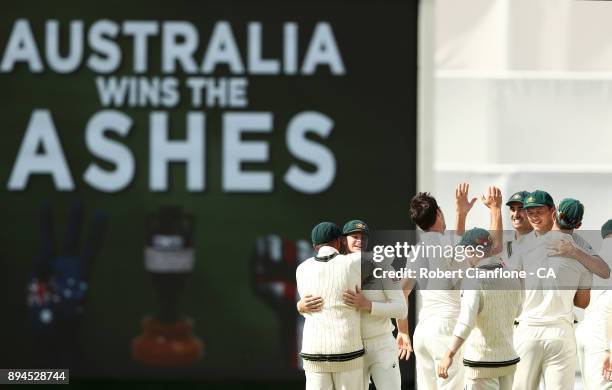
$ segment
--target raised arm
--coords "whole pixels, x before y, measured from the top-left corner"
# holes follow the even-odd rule
[[[610,269],[606,262],[600,257],[592,253],[588,253],[576,246],[572,240],[568,237],[565,237],[560,239],[551,241],[548,245],[548,256],[557,256],[571,258],[581,263],[583,266],[596,275],[604,279],[608,279],[610,276]]]
[[[478,198],[474,198],[468,202],[469,183],[465,182],[458,185],[455,192],[456,208],[456,217],[455,234],[460,236],[464,234],[465,230],[465,223],[467,215],[472,208],[477,199]]]
[[[501,209],[502,205],[502,199],[501,190],[494,186],[488,187],[488,192],[485,196],[484,193],[481,197],[482,202],[490,209],[490,229],[489,229],[492,239],[492,243],[491,256],[500,253],[503,249],[503,234],[502,213]]]
[[[590,255],[584,252],[578,248],[575,248],[573,256],[568,256],[580,262],[584,267],[588,269],[596,275],[604,279],[608,279],[610,276],[610,268],[602,258],[596,255]]]
[[[404,296],[399,280],[394,280],[390,278],[385,278],[382,280],[383,286],[383,291],[386,301],[384,302],[379,302],[373,301],[370,313],[374,316],[403,319],[407,317],[407,302]],[[391,264],[383,262],[381,266],[383,270],[391,271],[395,270]]]

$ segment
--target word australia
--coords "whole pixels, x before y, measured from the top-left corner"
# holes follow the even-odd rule
[[[27,19],[16,19],[6,42],[0,36],[0,48],[4,47],[0,61],[0,73],[10,73],[20,65],[25,66],[33,73],[52,71],[58,73],[76,72],[83,66],[98,74],[107,74],[115,72],[121,67],[122,72],[128,71],[124,65],[130,65],[134,74],[151,72],[169,74],[180,72],[191,74],[210,74],[221,68],[228,69],[231,74],[297,75],[311,75],[320,70],[336,75],[345,75],[345,66],[331,26],[328,22],[316,22],[313,28],[303,32],[309,39],[304,52],[300,53],[298,41],[300,30],[298,23],[289,22],[269,28],[269,35],[275,37],[282,33],[282,44],[267,49],[265,53],[274,52],[266,59],[264,55],[263,27],[261,22],[248,23],[245,30],[242,25],[238,37],[229,21],[216,21],[209,36],[202,36],[194,24],[188,21],[129,20],[121,22],[109,20],[98,20],[88,25],[82,20],[61,23],[57,20],[46,20],[44,29],[39,29]],[[33,31],[44,31],[44,37],[36,36]],[[149,69],[152,63],[159,64],[160,69]],[[130,61],[124,61],[127,55]]]

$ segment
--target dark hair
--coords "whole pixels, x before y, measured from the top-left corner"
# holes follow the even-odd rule
[[[428,230],[433,226],[436,220],[439,207],[435,198],[426,192],[419,192],[411,199],[410,206],[410,215],[413,222],[423,230]]]

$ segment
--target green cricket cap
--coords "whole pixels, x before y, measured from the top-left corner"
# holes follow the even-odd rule
[[[609,220],[603,224],[601,230],[602,238],[604,238],[611,233],[612,233],[612,219]]]
[[[555,207],[554,201],[550,194],[545,191],[537,190],[530,193],[525,197],[523,204],[523,208],[525,209],[529,208],[534,207],[544,206]]]
[[[341,232],[339,227],[335,223],[329,222],[321,222],[312,229],[311,236],[312,245],[314,246],[333,241],[341,236]]]
[[[486,246],[490,245],[491,241],[490,234],[487,230],[480,228],[474,228],[465,232],[460,241],[460,245],[465,246]]]
[[[513,203],[519,203],[524,204],[525,199],[530,193],[527,191],[520,191],[513,194],[506,203],[507,206],[509,206]]]
[[[557,210],[557,220],[561,228],[568,229],[574,229],[578,227],[582,221],[584,213],[584,205],[579,201],[575,199],[569,198],[564,198],[559,204]]]
[[[364,222],[360,220],[352,220],[347,222],[346,222],[343,227],[342,232],[343,235],[348,235],[352,233],[359,232],[369,235],[369,230],[368,225]]]

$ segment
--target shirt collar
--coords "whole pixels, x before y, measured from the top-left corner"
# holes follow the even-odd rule
[[[317,255],[318,257],[327,256],[328,256],[335,253],[336,254],[340,253],[334,247],[328,246],[323,246],[318,250]]]

